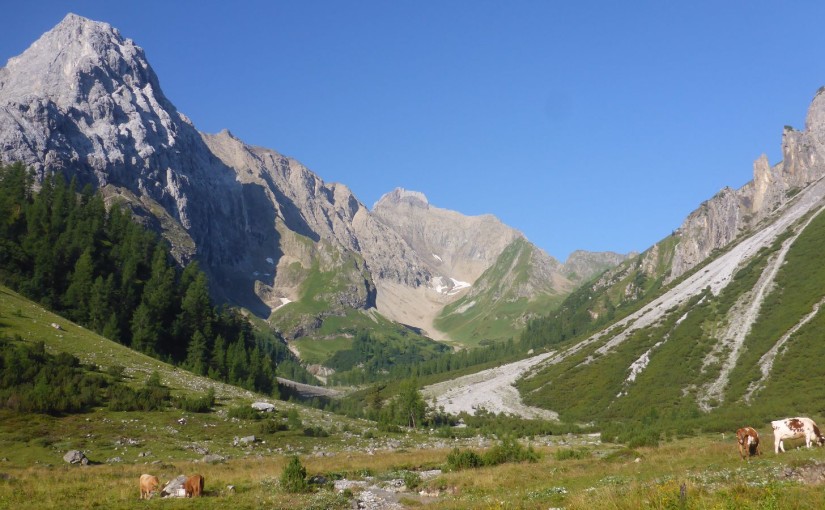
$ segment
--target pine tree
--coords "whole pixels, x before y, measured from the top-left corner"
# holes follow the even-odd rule
[[[187,350],[187,355],[185,365],[189,370],[199,375],[206,375],[208,366],[207,359],[207,345],[205,336],[200,331],[196,331],[192,338]]]
[[[196,331],[200,331],[205,340],[212,336],[213,326],[213,312],[208,292],[208,283],[205,275],[197,269],[197,265],[195,265],[196,274],[192,275],[185,270],[181,280],[189,280],[189,284],[182,298],[180,306],[181,310],[176,319],[174,327],[175,347],[171,350],[180,350],[180,346],[186,346]]]
[[[91,248],[87,248],[78,259],[76,263],[70,279],[70,284],[63,299],[64,308],[68,310],[69,317],[82,324],[87,324],[90,316],[90,301],[93,295],[93,289],[96,283],[93,281],[94,269],[94,265],[91,253]]]
[[[174,270],[168,264],[166,251],[158,244],[153,256],[151,270],[151,276],[145,284],[140,304],[134,314],[131,327],[133,348],[148,353],[161,354],[168,351],[168,344],[170,320],[173,311],[174,281]]]
[[[245,384],[247,379],[249,362],[247,353],[244,344],[243,339],[240,338],[230,344],[227,350],[228,380],[231,384],[236,384],[241,385]]]
[[[399,422],[411,427],[416,428],[422,424],[426,411],[426,403],[418,388],[417,382],[414,378],[401,383],[398,398],[398,414]]]
[[[96,278],[91,291],[91,295],[89,299],[89,311],[88,324],[91,329],[99,333],[103,333],[104,329],[112,315],[114,302],[114,297],[113,293],[114,285],[114,273],[109,273],[105,280],[102,275]],[[112,340],[116,340],[116,338],[106,337]]]
[[[218,335],[215,340],[210,361],[210,377],[220,380],[225,381],[227,380],[227,366],[226,357],[227,359],[226,343],[222,335]]]

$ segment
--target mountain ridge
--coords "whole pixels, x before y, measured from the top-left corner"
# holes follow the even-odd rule
[[[389,225],[360,201],[345,184],[327,183],[297,161],[270,149],[248,145],[226,130],[216,134],[202,133],[164,96],[157,77],[139,46],[108,24],[70,14],[0,71],[0,155],[5,162],[20,161],[34,169],[40,179],[47,172],[63,172],[104,190],[108,201],[124,204],[164,235],[181,265],[197,258],[209,276],[216,297],[243,307],[264,318],[302,299],[321,304],[304,308],[315,310],[281,332],[288,338],[307,333],[325,317],[346,315],[346,310],[374,308],[393,320],[432,331],[431,318],[493,263],[511,241],[520,235],[488,214],[477,218],[495,229],[459,247],[443,244],[439,255],[397,225]],[[306,279],[323,274],[337,281],[321,294],[307,292]],[[456,222],[469,217],[442,212]],[[442,241],[457,236],[442,230]],[[445,211],[428,205],[429,212]]]

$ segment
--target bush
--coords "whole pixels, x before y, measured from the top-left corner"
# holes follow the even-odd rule
[[[210,412],[215,404],[215,394],[214,389],[210,388],[207,394],[203,396],[190,398],[184,397],[179,397],[177,400],[177,406],[181,409],[185,411],[199,413],[206,413]]]
[[[229,409],[228,416],[232,418],[254,420],[260,420],[261,416],[259,412],[250,406],[248,405],[239,405]]]
[[[659,447],[660,434],[654,430],[648,430],[644,431],[641,431],[631,436],[627,442],[627,448],[636,448],[646,446],[655,447]]]
[[[263,421],[260,425],[259,430],[260,434],[273,434],[279,432],[288,430],[287,425],[278,421],[271,419]]]
[[[525,449],[515,438],[509,437],[505,437],[500,443],[489,450],[483,455],[484,464],[490,466],[497,465],[508,462],[521,462],[523,461],[536,462],[539,457],[538,453],[531,447]]]
[[[314,427],[309,427],[305,428],[303,432],[304,436],[311,437],[329,437],[330,434],[324,429],[318,425]]]
[[[144,386],[136,391],[122,384],[113,385],[109,389],[108,395],[109,401],[109,409],[113,411],[148,411],[161,410],[170,397],[170,390],[160,384],[160,380],[157,372],[154,372],[147,380]]]
[[[420,486],[422,480],[419,474],[411,471],[406,471],[403,476],[403,480],[407,490],[413,490]]]
[[[106,373],[112,377],[114,381],[119,382],[123,380],[125,373],[125,367],[121,365],[112,365],[108,367]]]
[[[290,430],[300,430],[303,428],[303,424],[299,414],[297,410],[293,406],[287,413],[287,420]]]
[[[447,459],[447,471],[456,471],[466,469],[476,468],[483,465],[483,461],[480,455],[471,450],[462,450],[458,448],[454,448],[448,456]]]
[[[289,493],[301,493],[308,491],[308,484],[306,480],[306,470],[297,456],[293,456],[284,468],[280,478],[280,483],[283,490]]]
[[[590,455],[588,451],[584,449],[558,449],[555,454],[555,459],[559,461],[574,459],[584,459],[589,457]]]

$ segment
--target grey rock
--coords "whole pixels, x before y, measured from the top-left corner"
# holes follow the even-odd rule
[[[264,402],[256,402],[251,404],[251,407],[259,411],[268,412],[272,412],[276,410],[275,405],[270,403]]]
[[[186,475],[180,475],[175,478],[171,480],[165,485],[161,491],[161,497],[185,497],[184,488],[184,484],[187,478]]]
[[[76,464],[87,465],[89,461],[85,454],[78,450],[70,450],[63,456],[63,460],[68,463],[72,464]]]

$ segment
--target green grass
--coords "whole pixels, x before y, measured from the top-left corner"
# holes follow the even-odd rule
[[[299,351],[301,360],[310,364],[322,364],[338,351],[345,350],[351,348],[353,341],[352,337],[345,337],[344,336],[326,339],[306,338],[297,339],[291,343]]]
[[[538,437],[530,444],[540,456],[536,462],[509,462],[498,465],[443,473],[431,479],[416,478],[417,470],[444,467],[451,448],[379,448],[374,456],[364,452],[335,452],[322,456],[300,454],[300,461],[309,476],[320,474],[332,479],[343,477],[362,481],[368,474],[377,480],[416,479],[421,489],[437,495],[424,501],[414,491],[397,494],[409,506],[457,510],[482,508],[505,509],[530,509],[563,508],[571,510],[599,508],[628,509],[786,508],[791,509],[823,508],[825,496],[820,486],[802,483],[784,473],[819,469],[816,465],[825,462],[825,448],[793,450],[778,456],[769,451],[746,462],[740,459],[732,431],[723,437],[717,434],[670,442],[658,448],[627,449],[620,446],[596,442],[586,436]],[[69,466],[52,457],[51,462],[21,467],[14,462],[4,464],[0,487],[0,508],[63,509],[69,500],[77,508],[127,509],[138,505],[148,508],[175,508],[232,509],[271,508],[275,509],[350,508],[353,501],[327,487],[300,494],[288,494],[278,481],[292,454],[261,454],[241,455],[217,465],[170,459],[152,465],[151,458],[111,465]],[[201,473],[205,479],[205,494],[200,500],[151,500],[138,503],[138,478],[144,471],[159,476],[162,483],[180,474]],[[227,485],[235,485],[235,492],[229,492]],[[567,454],[574,447],[576,455]]]
[[[545,287],[536,298],[529,299],[519,294],[519,287],[531,279],[531,257],[533,248],[525,239],[517,239],[506,248],[493,265],[484,272],[473,285],[473,289],[464,297],[446,306],[435,320],[435,326],[440,330],[449,334],[450,338],[466,347],[474,347],[488,343],[517,338],[521,330],[526,326],[527,318],[545,315],[559,306],[566,294],[552,288],[549,282],[542,282]]]

